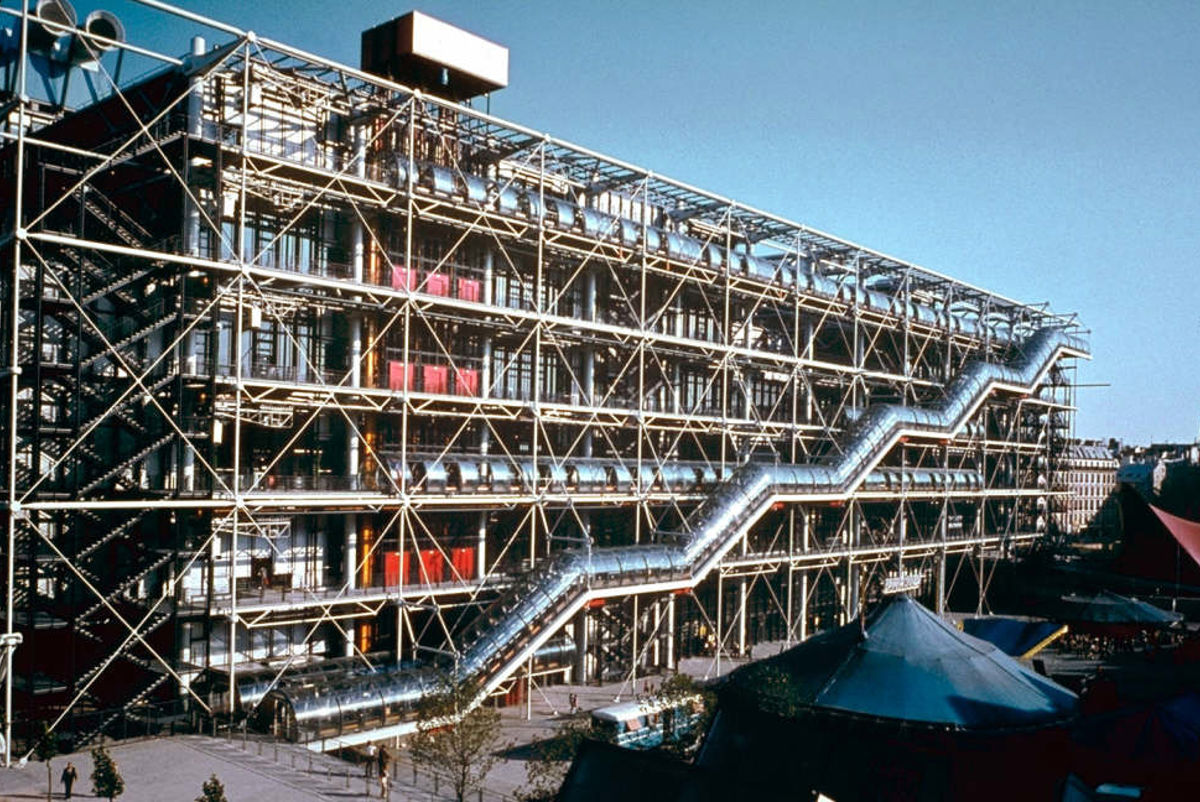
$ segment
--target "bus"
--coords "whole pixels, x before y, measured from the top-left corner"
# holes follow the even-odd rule
[[[666,742],[677,741],[690,734],[700,721],[704,703],[699,693],[677,699],[665,700],[643,700],[621,703],[593,710],[591,714],[592,725],[599,737],[621,746],[636,749],[652,749]]]

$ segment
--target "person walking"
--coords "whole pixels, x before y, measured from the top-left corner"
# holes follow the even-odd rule
[[[368,743],[366,750],[367,757],[366,766],[366,772],[368,777],[371,776],[376,767],[378,756],[377,757],[378,748],[374,741]]]
[[[76,769],[72,763],[68,762],[60,775],[60,779],[64,788],[64,795],[65,799],[71,799],[73,785],[78,776]]]
[[[388,788],[391,757],[387,749],[386,745],[380,745],[378,749],[377,758],[377,768],[381,791],[381,797],[388,798]]]

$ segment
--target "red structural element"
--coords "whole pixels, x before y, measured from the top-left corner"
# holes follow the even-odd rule
[[[1180,546],[1187,552],[1196,563],[1200,565],[1200,522],[1191,521],[1174,515],[1158,508],[1153,505],[1149,505],[1150,509]]]
[[[514,682],[510,689],[503,697],[504,706],[515,706],[520,704],[524,701],[526,688],[526,682],[518,680]]]
[[[1185,541],[1194,548],[1196,523],[1153,507],[1133,487],[1125,486],[1118,492],[1121,509],[1122,547],[1115,566],[1118,571],[1125,574],[1166,583],[1179,583],[1185,585],[1200,585],[1200,563],[1195,559],[1193,550],[1184,545]]]
[[[605,599],[601,598],[597,598],[588,601],[586,606],[588,609],[592,609],[599,608],[605,606]]]
[[[388,389],[403,391],[412,389],[414,381],[414,365],[398,360],[388,360]]]
[[[455,377],[455,393],[459,395],[472,396],[477,396],[479,392],[478,370],[473,368],[455,368],[454,379]]]
[[[407,552],[390,552],[384,554],[385,586],[392,587],[399,585],[402,580],[407,584],[411,555]]]
[[[481,282],[475,279],[459,278],[457,281],[458,290],[457,295],[460,300],[479,302],[481,298]]]
[[[431,272],[426,281],[426,291],[428,294],[442,296],[449,296],[450,292],[450,278],[446,274],[438,272]]]
[[[456,547],[451,549],[451,563],[458,577],[465,580],[473,578],[475,573],[475,557],[476,551],[475,547]]]
[[[405,289],[412,290],[416,288],[416,271],[404,267],[399,265],[393,265],[392,269],[391,282],[393,289],[401,290]]]
[[[421,581],[426,584],[438,584],[444,581],[445,562],[441,552],[436,549],[424,549],[419,552],[420,562]]]
[[[423,390],[428,393],[444,394],[448,392],[448,370],[446,366],[438,365],[425,365],[423,368]]]

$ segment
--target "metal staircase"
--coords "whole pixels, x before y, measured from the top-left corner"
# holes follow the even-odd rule
[[[176,436],[174,432],[170,432],[161,436],[150,443],[143,446],[135,452],[124,457],[115,465],[80,488],[78,493],[87,495],[109,481],[119,477],[125,472],[144,460],[155,451],[171,442]]]
[[[18,489],[32,500],[115,498],[171,493],[169,481],[159,484],[158,455],[176,440],[175,433],[147,401],[153,397],[168,415],[177,415],[178,359],[163,350],[178,322],[179,272],[167,264],[89,248],[47,247],[27,286],[41,290],[22,295],[22,307],[39,325],[23,327],[18,357],[28,392],[17,409],[19,448],[30,457],[14,466]],[[15,600],[27,638],[42,651],[50,688],[29,703],[36,716],[64,705],[95,679],[79,702],[83,717],[73,719],[80,745],[106,731],[164,689],[170,676],[135,637],[114,659],[113,652],[130,634],[111,607],[131,626],[164,657],[172,657],[174,602],[169,598],[148,618],[160,581],[174,558],[175,525],[169,515],[149,509],[105,509],[101,506],[60,514],[47,536],[71,563],[70,568],[31,530],[19,538],[18,571],[23,572]],[[44,229],[144,250],[162,242],[148,227],[91,186],[44,225]]]

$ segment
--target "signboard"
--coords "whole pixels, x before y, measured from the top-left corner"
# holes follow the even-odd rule
[[[913,592],[919,589],[923,580],[923,574],[919,573],[908,573],[890,576],[885,578],[883,592],[886,595],[892,595],[902,593]]]

